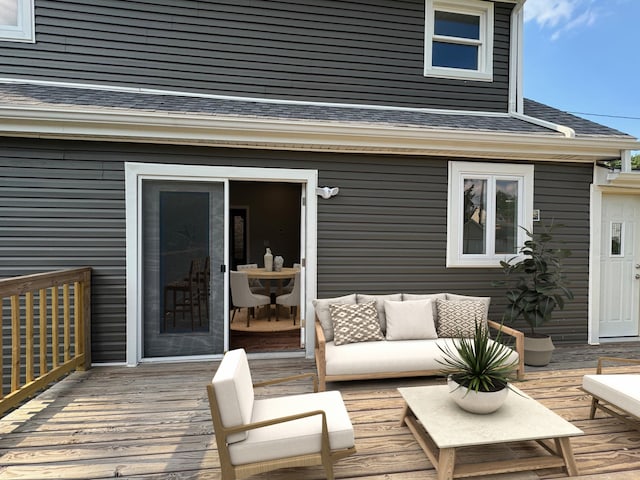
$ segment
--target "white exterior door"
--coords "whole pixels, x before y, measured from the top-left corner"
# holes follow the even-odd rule
[[[622,195],[604,194],[603,199],[601,229],[601,261],[599,331],[599,337],[634,337],[639,335],[640,313],[640,200],[637,195]]]

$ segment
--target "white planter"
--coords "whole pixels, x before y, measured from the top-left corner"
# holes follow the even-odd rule
[[[460,408],[471,413],[478,414],[488,414],[496,411],[503,405],[509,391],[509,387],[495,392],[486,392],[469,390],[465,387],[461,386],[452,379],[448,379],[449,392],[452,399]]]

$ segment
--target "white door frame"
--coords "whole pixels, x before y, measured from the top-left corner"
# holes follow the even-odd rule
[[[313,312],[312,301],[317,295],[317,202],[316,190],[318,174],[317,170],[307,169],[293,169],[163,164],[125,162],[126,253],[126,364],[133,367],[143,360],[142,313],[142,226],[141,187],[143,179],[183,181],[216,181],[225,183],[225,206],[229,205],[228,181],[256,181],[300,183],[304,185],[306,201],[306,220],[304,227],[305,251],[303,252],[305,260],[304,276],[304,304],[300,307],[301,325],[306,325],[304,316]],[[313,319],[311,319],[311,328],[305,328],[306,345],[305,352],[307,358],[313,358],[314,336]],[[221,354],[206,356],[176,357],[164,357],[161,361],[186,361],[221,358]],[[225,259],[228,259],[228,222],[225,217]],[[228,348],[228,319],[225,317],[225,348]],[[228,272],[223,283],[228,290]],[[229,306],[225,304],[225,315],[229,315]],[[229,297],[225,295],[226,304]]]
[[[594,166],[594,182],[591,187],[590,201],[591,205],[590,214],[589,296],[588,311],[589,322],[588,327],[588,344],[597,345],[601,343],[600,334],[600,314],[601,270],[600,261],[604,246],[602,245],[600,227],[602,220],[602,208],[604,197],[607,193],[640,196],[640,173],[629,173],[622,175],[609,175],[602,167]],[[626,337],[624,341],[630,341]]]

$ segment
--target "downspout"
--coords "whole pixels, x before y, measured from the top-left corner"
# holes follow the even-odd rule
[[[508,114],[513,117],[561,133],[567,138],[575,138],[575,131],[569,127],[526,115],[524,111],[523,84],[523,54],[524,6],[526,0],[518,0],[512,11],[511,18],[509,73],[509,87]]]

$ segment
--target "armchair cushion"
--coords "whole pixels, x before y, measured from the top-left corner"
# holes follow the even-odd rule
[[[229,446],[229,452],[234,465],[318,452],[320,448],[322,427],[320,415],[278,424],[249,431],[247,439]],[[252,423],[316,410],[326,411],[331,449],[335,450],[353,447],[355,442],[353,427],[340,393],[336,391],[322,392],[256,400],[253,412]]]
[[[334,333],[334,344],[339,345],[361,342],[385,340],[380,328],[375,302],[350,305],[330,304],[330,310]]]
[[[437,338],[436,328],[433,317],[432,300],[422,300],[392,301],[384,300],[387,321],[386,340],[395,340],[432,339]]]
[[[334,339],[333,324],[329,309],[330,304],[357,304],[357,298],[355,292],[354,294],[339,297],[324,299],[314,299],[313,303],[316,315],[322,327],[326,341],[331,341]]]
[[[640,419],[640,375],[636,374],[597,374],[583,376],[583,389],[606,402],[619,408],[633,415]]]
[[[254,397],[253,383],[246,355],[242,349],[228,351],[225,356],[225,362],[222,362],[212,380],[213,387],[218,400],[220,415],[224,427],[232,427],[249,423],[253,415]],[[246,431],[229,435],[227,439],[229,443],[238,442],[246,439],[248,435]]]

